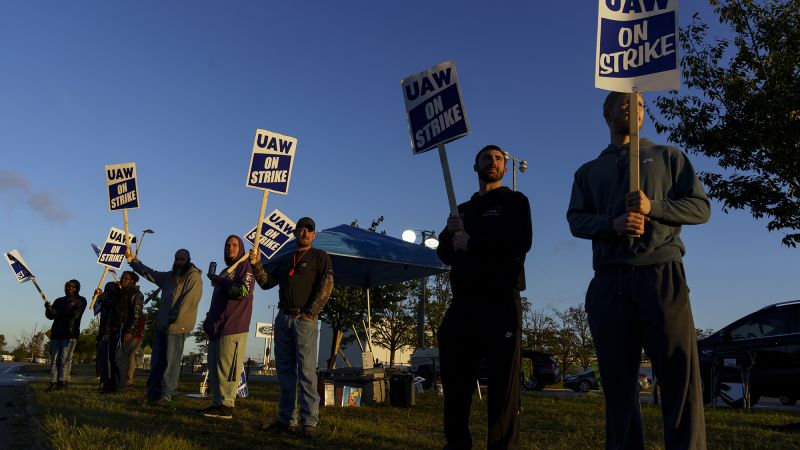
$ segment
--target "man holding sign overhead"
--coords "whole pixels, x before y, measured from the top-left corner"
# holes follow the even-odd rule
[[[488,145],[476,153],[474,169],[478,176],[480,190],[468,201],[458,206],[459,215],[450,215],[445,229],[440,233],[437,253],[442,261],[451,266],[450,276],[453,292],[453,300],[438,331],[440,347],[442,383],[444,388],[444,429],[449,449],[471,448],[472,442],[469,427],[470,410],[481,360],[486,357],[489,373],[488,426],[488,448],[517,448],[519,444],[519,423],[521,360],[520,354],[522,311],[519,292],[525,289],[524,266],[525,258],[532,245],[531,213],[528,199],[522,194],[501,185],[506,171],[506,160],[503,152],[498,146]]]
[[[611,142],[596,159],[585,164],[576,172],[567,216],[573,236],[592,240],[594,277],[588,288],[585,305],[596,349],[606,402],[606,448],[644,448],[644,438],[639,402],[638,374],[642,348],[653,363],[654,373],[662,390],[665,448],[705,448],[705,430],[696,338],[682,260],[685,249],[680,237],[681,226],[706,222],[710,215],[709,201],[686,155],[669,146],[657,145],[646,139],[640,141],[640,190],[629,192],[628,160],[631,138],[629,93],[610,92],[603,106],[603,114],[609,129]],[[640,127],[643,116],[643,101],[640,94],[637,108]]]

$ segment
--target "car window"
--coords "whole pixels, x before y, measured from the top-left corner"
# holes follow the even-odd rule
[[[791,333],[796,328],[794,319],[791,314],[787,314],[788,309],[779,307],[763,311],[755,315],[743,323],[739,324],[731,330],[731,339],[749,339],[781,335]]]

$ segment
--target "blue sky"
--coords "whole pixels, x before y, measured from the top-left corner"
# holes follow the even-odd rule
[[[320,230],[357,219],[363,226],[383,214],[385,231],[397,237],[407,228],[440,230],[449,211],[437,154],[412,155],[400,85],[400,79],[451,58],[456,62],[471,135],[447,145],[457,200],[464,201],[478,188],[471,162],[477,149],[491,142],[528,161],[528,172],[518,175],[518,188],[529,196],[533,211],[534,244],[526,262],[527,295],[538,309],[560,308],[581,304],[591,275],[591,243],[571,237],[565,218],[573,174],[580,164],[595,157],[609,141],[600,106],[605,93],[593,87],[597,10],[596,2],[378,2],[374,1],[328,2],[152,2],[3,2],[0,12],[0,249],[19,249],[50,299],[62,295],[64,280],[79,278],[88,297],[102,275],[88,244],[102,242],[110,226],[122,227],[122,214],[108,212],[103,165],[136,161],[142,208],[130,211],[130,229],[138,236],[145,227],[157,231],[146,238],[140,257],[147,264],[166,271],[177,248],[188,248],[196,265],[205,271],[210,260],[221,262],[225,236],[244,233],[255,225],[262,193],[244,186],[255,129],[262,128],[299,138],[289,195],[271,195],[266,211],[278,208],[290,217],[313,216]],[[798,251],[780,247],[780,236],[742,211],[723,214],[716,203],[709,224],[684,228],[685,260],[697,327],[714,329],[767,304],[798,298]],[[18,285],[8,269],[0,278],[0,331],[12,345],[20,330],[47,323],[33,285]],[[257,291],[253,322],[271,320],[267,305],[277,303],[276,291]],[[684,24],[698,8],[706,15],[709,7],[684,0],[679,17]],[[698,170],[715,170],[713,162],[689,155]],[[198,320],[208,311],[211,289],[206,283]],[[648,120],[642,135],[663,143]],[[257,356],[263,343],[252,338],[248,353]]]

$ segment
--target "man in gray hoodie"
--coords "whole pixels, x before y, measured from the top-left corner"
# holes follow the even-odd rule
[[[709,200],[686,155],[672,147],[654,144],[646,139],[640,139],[640,190],[629,193],[629,94],[611,92],[603,105],[603,115],[609,128],[611,143],[598,157],[579,168],[575,175],[567,217],[572,234],[577,237],[592,240],[594,276],[587,290],[585,306],[597,353],[606,406],[606,448],[644,448],[644,436],[639,405],[638,375],[642,348],[652,362],[654,372],[662,389],[665,448],[704,449],[706,445],[704,417],[696,338],[682,259],[685,248],[680,236],[682,225],[706,223],[710,216]],[[638,95],[639,125],[643,118],[643,99]]]
[[[161,402],[169,404],[178,383],[185,340],[190,332],[194,329],[198,306],[202,293],[202,282],[200,270],[192,264],[188,249],[180,249],[175,254],[172,270],[165,272],[156,271],[146,266],[133,255],[129,248],[126,255],[132,269],[145,278],[159,287],[162,291],[157,317],[157,328],[154,338],[151,359],[151,371],[147,383],[147,398],[150,403],[155,404]]]

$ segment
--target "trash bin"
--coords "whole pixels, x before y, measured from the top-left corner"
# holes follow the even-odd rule
[[[410,373],[399,373],[391,376],[389,390],[390,405],[392,406],[407,407],[415,406],[414,375]]]

